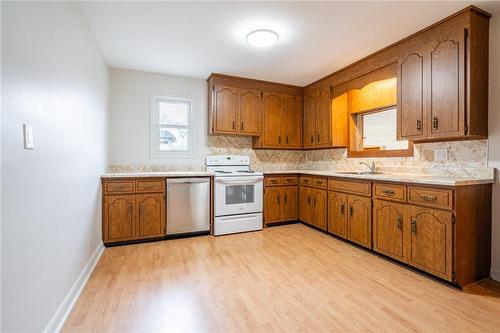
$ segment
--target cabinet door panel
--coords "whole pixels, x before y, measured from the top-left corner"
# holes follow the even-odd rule
[[[282,212],[281,203],[281,199],[280,195],[281,189],[280,187],[266,187],[265,191],[264,200],[264,215],[265,223],[269,223],[281,221],[281,210]]]
[[[312,223],[319,228],[326,230],[327,228],[327,190],[314,189],[312,190],[313,196],[313,214],[314,214]]]
[[[138,213],[136,227],[136,232],[137,238],[150,238],[161,237],[165,235],[165,203],[164,194],[145,194],[143,195],[136,195],[136,204],[138,209]]]
[[[446,279],[451,280],[452,264],[452,213],[433,209],[414,206],[409,206],[410,234],[408,247],[409,253],[409,264],[426,271]]]
[[[347,235],[347,194],[336,192],[330,191],[328,194],[328,231],[337,235],[346,239]]]
[[[304,222],[308,223],[312,223],[311,206],[311,191],[312,189],[308,187],[300,186],[299,189],[299,219]]]
[[[461,58],[460,42],[452,40],[445,40],[438,43],[431,52],[430,61],[430,122],[431,136],[455,136],[461,134],[461,119],[463,119],[464,97],[465,91],[462,78],[463,72],[463,64]]]
[[[316,143],[316,136],[315,138],[316,130],[316,109],[315,105],[316,101],[314,91],[306,91],[304,94],[304,99],[303,122],[303,144],[304,148],[308,148],[315,147]]]
[[[326,89],[322,89],[317,92],[316,97],[316,117],[315,121],[316,131],[316,147],[330,147],[330,140],[331,136],[330,132],[331,126],[331,107],[330,92]]]
[[[399,260],[404,260],[403,241],[403,235],[405,206],[387,201],[376,200],[374,203],[373,216],[374,219],[373,224],[373,242],[374,250]]]
[[[238,95],[237,88],[222,86],[215,86],[214,92],[215,114],[215,132],[219,133],[236,134],[236,126],[238,107]]]
[[[240,134],[247,135],[256,136],[260,135],[261,113],[261,92],[256,90],[241,89],[239,93],[239,107],[240,113],[239,128],[238,130]]]
[[[423,70],[424,60],[423,56],[417,53],[412,53],[400,61],[398,83],[399,81],[399,101],[398,103],[400,119],[400,137],[413,139],[423,137],[424,115],[424,83]]]
[[[263,104],[263,132],[262,138],[264,147],[277,148],[281,146],[281,124],[283,120],[282,117],[282,100],[280,95],[268,93],[264,93]]]
[[[371,200],[370,198],[352,195],[348,195],[348,207],[349,211],[348,224],[348,239],[354,242],[369,248],[371,248]]]
[[[286,221],[295,220],[297,219],[297,197],[298,195],[297,186],[287,186],[282,188],[283,204],[283,213],[282,220]]]
[[[131,239],[134,237],[134,213],[135,195],[107,195],[104,200],[104,222],[103,226],[104,240],[105,243],[123,241]]]
[[[301,148],[302,144],[302,98],[299,96],[284,95],[283,100],[283,123],[282,132],[283,148]]]

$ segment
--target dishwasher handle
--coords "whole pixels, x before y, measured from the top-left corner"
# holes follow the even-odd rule
[[[207,177],[203,178],[167,178],[167,185],[170,184],[191,184],[206,183],[210,183],[210,178],[205,178]]]

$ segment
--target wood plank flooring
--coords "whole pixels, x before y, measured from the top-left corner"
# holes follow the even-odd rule
[[[500,286],[497,282],[487,281],[473,286],[462,292],[303,225],[295,224],[264,229],[265,231],[218,237],[205,236],[118,247],[107,248],[63,328],[63,332],[329,332],[500,332]]]

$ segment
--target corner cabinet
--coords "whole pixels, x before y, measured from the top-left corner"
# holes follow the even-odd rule
[[[455,139],[478,139],[487,137],[488,97],[488,39],[489,15],[475,10],[468,10],[439,24],[404,42],[398,61],[398,137],[418,141],[435,141]]]
[[[105,245],[146,239],[164,238],[166,231],[165,198],[165,181],[162,177],[157,179],[102,179],[103,191],[103,214],[102,227],[103,241]]]

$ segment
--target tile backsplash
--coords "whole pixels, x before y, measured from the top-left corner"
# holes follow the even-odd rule
[[[304,151],[282,150],[252,150],[252,138],[220,136],[207,136],[207,155],[218,155],[229,154],[250,156],[252,168],[258,170],[300,169],[305,170],[348,170],[366,168],[358,163],[362,161],[367,162],[375,161],[377,168],[382,171],[389,172],[421,174],[440,174],[452,176],[475,176],[487,167],[487,158],[488,144],[487,140],[461,141],[414,144],[414,157],[376,158],[347,158],[346,149],[327,149]],[[195,165],[149,164],[147,165],[113,165],[109,167],[110,172],[159,171],[186,170],[196,171],[204,169],[204,165]],[[448,152],[448,161],[434,161],[434,149],[446,148]]]

